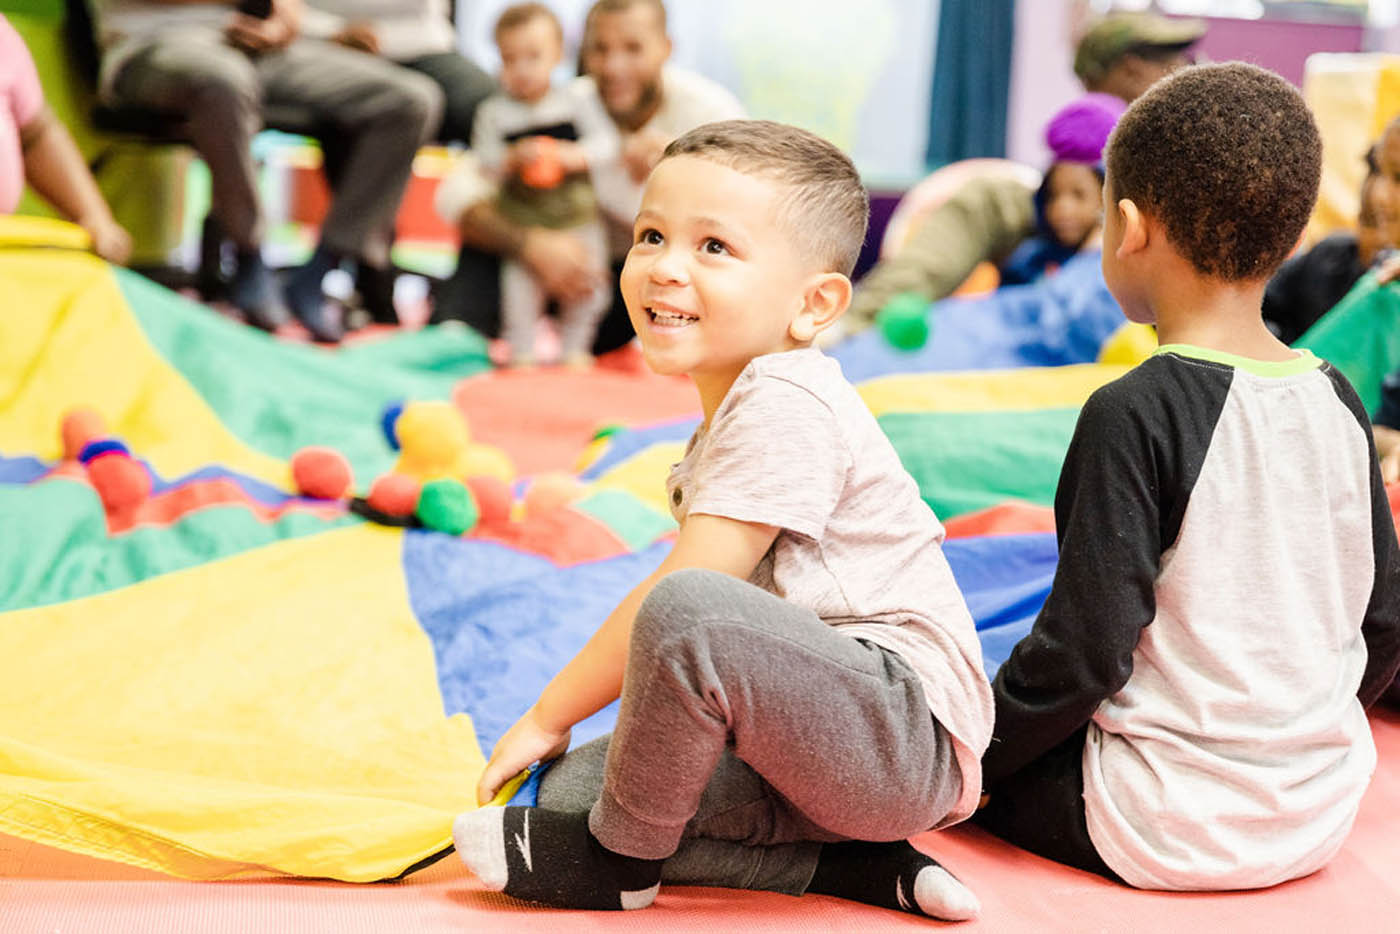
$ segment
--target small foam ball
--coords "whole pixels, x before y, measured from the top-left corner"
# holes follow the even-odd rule
[[[65,460],[77,459],[82,449],[90,442],[103,436],[106,431],[105,421],[99,413],[89,408],[75,408],[64,415],[61,424],[61,435],[63,447],[63,456]]]
[[[516,475],[515,467],[509,456],[501,448],[485,444],[473,444],[467,450],[464,459],[462,472],[465,477],[492,476],[507,484],[513,483]]]
[[[366,500],[370,507],[389,516],[406,517],[414,514],[419,501],[422,485],[416,478],[402,474],[387,473],[374,480]]]
[[[876,322],[887,342],[900,351],[913,351],[920,349],[927,343],[930,333],[927,300],[913,293],[903,293],[890,300],[876,316]]]
[[[479,523],[483,525],[495,525],[509,521],[513,504],[513,495],[509,484],[497,477],[484,474],[465,478],[465,483],[477,504],[479,512]]]
[[[425,480],[453,474],[469,445],[469,439],[466,422],[459,410],[448,401],[413,402],[406,405],[396,421],[395,428],[401,451],[397,472],[414,474]]]
[[[462,535],[474,527],[479,518],[479,510],[470,492],[462,482],[448,477],[423,484],[415,514],[427,528],[453,535]]]
[[[538,155],[519,170],[520,178],[526,185],[538,189],[554,189],[562,183],[565,174],[558,153],[558,143],[553,137],[541,136],[536,139]]]
[[[397,432],[397,422],[403,411],[405,403],[400,400],[387,405],[381,416],[381,428],[391,449],[398,451],[401,447]]]
[[[114,452],[110,452],[87,462],[88,477],[108,513],[135,509],[151,495],[153,483],[151,475],[144,466],[129,456]]]
[[[77,460],[86,465],[101,457],[112,454],[130,457],[130,452],[127,446],[118,439],[110,438],[102,438],[88,442],[80,448]]]
[[[587,487],[580,481],[571,475],[560,473],[547,473],[536,478],[525,492],[523,499],[524,512],[527,517],[536,517],[552,513],[584,497],[587,493]]]
[[[294,483],[299,492],[308,497],[331,500],[343,498],[348,495],[353,485],[353,476],[350,465],[343,455],[331,448],[312,446],[298,451],[291,460],[291,467]]]

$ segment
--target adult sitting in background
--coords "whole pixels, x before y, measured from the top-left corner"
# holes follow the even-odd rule
[[[496,89],[494,81],[484,70],[458,52],[455,28],[448,16],[446,0],[310,0],[303,23],[303,34],[381,57],[429,77],[441,87],[445,103],[442,120],[433,137],[441,142],[469,143],[477,106]]]
[[[950,296],[980,262],[988,261],[1000,266],[1036,230],[1035,191],[1010,176],[969,180],[922,220],[899,252],[878,264],[858,283],[847,318],[851,330],[866,327],[893,297],[907,293],[917,294],[931,302]],[[1087,91],[1113,95],[1130,103],[1157,80],[1189,61],[1187,50],[1205,34],[1205,24],[1198,20],[1176,20],[1140,12],[1108,15],[1092,24],[1077,45],[1074,70]]]
[[[632,224],[640,203],[642,183],[669,140],[703,123],[742,116],[742,106],[727,90],[704,78],[666,64],[672,50],[661,0],[597,0],[588,12],[580,58],[583,74],[572,87],[582,108],[594,110],[595,122],[617,134],[613,158],[589,167],[602,217],[609,231],[614,302],[596,334],[594,354],[622,347],[635,336],[616,288],[621,263],[632,241]],[[508,257],[526,266],[550,297],[564,303],[580,300],[596,287],[597,279],[586,248],[567,232],[514,223],[501,216],[493,203],[494,189],[476,173],[461,170],[439,188],[438,212],[459,230],[464,244],[455,274],[438,293],[433,321],[460,319],[492,337],[500,328],[499,258]]]
[[[231,298],[253,325],[272,330],[286,320],[286,304],[317,340],[335,342],[344,334],[343,322],[326,307],[321,284],[326,273],[346,259],[382,269],[388,265],[388,245],[382,234],[394,217],[417,150],[440,120],[443,96],[435,84],[423,76],[331,43],[298,38],[303,9],[301,0],[272,0],[266,19],[235,11],[239,3],[190,0],[98,0],[99,38],[103,51],[99,92],[106,102],[179,114],[186,118],[189,139],[211,170],[213,214],[237,250]],[[250,150],[251,138],[262,128],[264,107],[293,105],[306,111],[312,122],[346,141],[345,165],[313,257],[291,276],[282,296],[260,253],[265,221]]]
[[[132,244],[128,232],[117,224],[69,133],[46,106],[35,64],[24,42],[5,17],[0,16],[0,215],[12,213],[17,207],[26,182],[90,235],[94,252],[110,262],[123,263],[129,258]]]

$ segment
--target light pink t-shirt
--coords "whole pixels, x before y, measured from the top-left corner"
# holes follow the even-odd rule
[[[942,825],[962,820],[974,812],[981,790],[980,759],[990,740],[994,709],[975,626],[942,551],[943,529],[860,396],[844,378],[837,362],[812,348],[759,356],[744,369],[706,427],[699,428],[668,480],[668,496],[677,522],[693,512],[776,526],[782,531],[749,579],[753,584],[810,610],[835,628],[898,653],[919,675],[930,710],[953,739],[963,779],[962,797]]]
[[[23,156],[20,141],[20,129],[38,116],[43,106],[42,89],[33,60],[24,42],[5,17],[0,14],[0,214],[10,214],[17,208],[23,190],[25,178]]]

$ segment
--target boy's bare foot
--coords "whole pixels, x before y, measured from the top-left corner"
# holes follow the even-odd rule
[[[971,919],[980,912],[980,904],[972,892],[938,863],[905,841],[879,843],[851,842],[823,844],[816,870],[807,891],[951,921]]]
[[[608,910],[644,908],[652,903],[659,888],[662,860],[646,860],[629,857],[606,849],[589,833],[587,812],[567,813],[527,807],[485,808],[461,814],[454,823],[453,836],[459,856],[488,889],[556,907]]]

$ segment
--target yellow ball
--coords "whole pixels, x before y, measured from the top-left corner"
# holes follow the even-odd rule
[[[1148,358],[1157,348],[1157,338],[1155,330],[1150,326],[1128,321],[1102,344],[1098,357],[1099,363],[1135,366]]]
[[[481,476],[488,476],[496,478],[509,485],[514,482],[516,474],[515,466],[508,455],[500,448],[486,444],[478,443],[469,445],[463,456],[459,476],[466,478]]]
[[[460,466],[470,443],[466,422],[459,410],[449,402],[440,401],[412,402],[405,406],[395,425],[401,451],[395,472],[412,476],[424,481],[446,477],[461,477]]]

